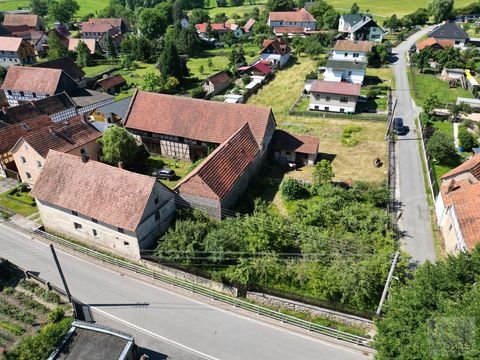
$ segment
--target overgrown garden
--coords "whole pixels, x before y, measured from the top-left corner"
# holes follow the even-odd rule
[[[254,212],[247,215],[230,217],[221,221],[212,220],[197,211],[183,213],[172,227],[159,241],[155,254],[165,262],[185,265],[190,271],[197,269],[214,279],[238,286],[241,290],[254,289],[286,296],[297,296],[314,301],[328,303],[333,307],[351,308],[370,312],[377,305],[390,265],[390,259],[397,247],[395,236],[388,228],[389,216],[385,209],[390,196],[385,186],[356,182],[351,188],[329,182],[333,176],[329,163],[320,162],[314,173],[315,182],[311,185],[289,178],[281,184],[280,189],[288,214],[283,216],[263,202],[256,201]],[[407,257],[403,257],[396,274],[402,282],[407,273]]]

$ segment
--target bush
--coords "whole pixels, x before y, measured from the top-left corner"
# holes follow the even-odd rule
[[[456,155],[456,151],[454,147],[453,139],[446,134],[439,131],[436,131],[429,139],[427,143],[427,150],[430,156],[431,156],[437,161],[441,164],[446,164],[453,159]]]
[[[460,146],[466,151],[471,151],[473,147],[477,147],[477,141],[473,134],[470,132],[466,126],[460,126],[459,128],[458,137]]]
[[[306,74],[305,79],[308,80],[313,80],[318,79],[318,76],[316,72],[314,71],[309,72],[311,73]]]
[[[357,125],[349,125],[344,128],[342,136],[342,144],[348,147],[352,147],[356,146],[359,142],[357,139],[353,138],[353,134],[360,132],[363,128]]]
[[[284,200],[290,201],[291,200],[295,200],[303,198],[308,194],[308,189],[303,183],[296,179],[290,178],[286,178],[288,179],[283,180],[280,186],[280,191],[282,196]]]
[[[65,310],[59,307],[56,307],[48,313],[48,321],[51,323],[57,323],[61,321],[65,316]]]
[[[367,93],[367,97],[370,99],[374,99],[378,97],[381,93],[381,90],[375,89],[369,89]]]

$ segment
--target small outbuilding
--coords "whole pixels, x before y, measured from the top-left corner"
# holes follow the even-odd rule
[[[121,88],[127,85],[127,83],[124,77],[119,74],[118,74],[116,75],[115,75],[98,80],[95,86],[95,89],[101,91],[114,95],[120,92]]]
[[[273,155],[275,160],[285,163],[292,162],[302,165],[306,165],[311,166],[315,164],[318,155],[319,143],[319,139],[311,136],[291,134],[283,130],[276,130],[273,137],[272,144]]]
[[[207,95],[215,95],[221,92],[230,86],[231,78],[227,72],[222,71],[217,73],[206,78],[202,83],[202,87]]]

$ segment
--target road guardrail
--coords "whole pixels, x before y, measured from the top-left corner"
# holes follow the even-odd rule
[[[33,229],[34,235],[61,245],[73,250],[110,264],[166,283],[207,297],[259,315],[274,319],[283,323],[301,328],[312,332],[330,337],[364,347],[371,348],[371,339],[355,335],[307,321],[273,310],[216,292],[199,285],[171,277],[156,271],[119,259],[113,257],[61,238],[38,229]]]

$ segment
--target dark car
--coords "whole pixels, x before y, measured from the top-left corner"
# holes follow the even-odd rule
[[[405,134],[405,127],[403,123],[403,119],[401,118],[394,118],[393,121],[393,132],[398,135],[402,135]]]
[[[156,177],[158,179],[164,179],[171,180],[176,177],[176,174],[174,170],[165,167],[165,168],[158,169],[153,171],[152,176]]]

